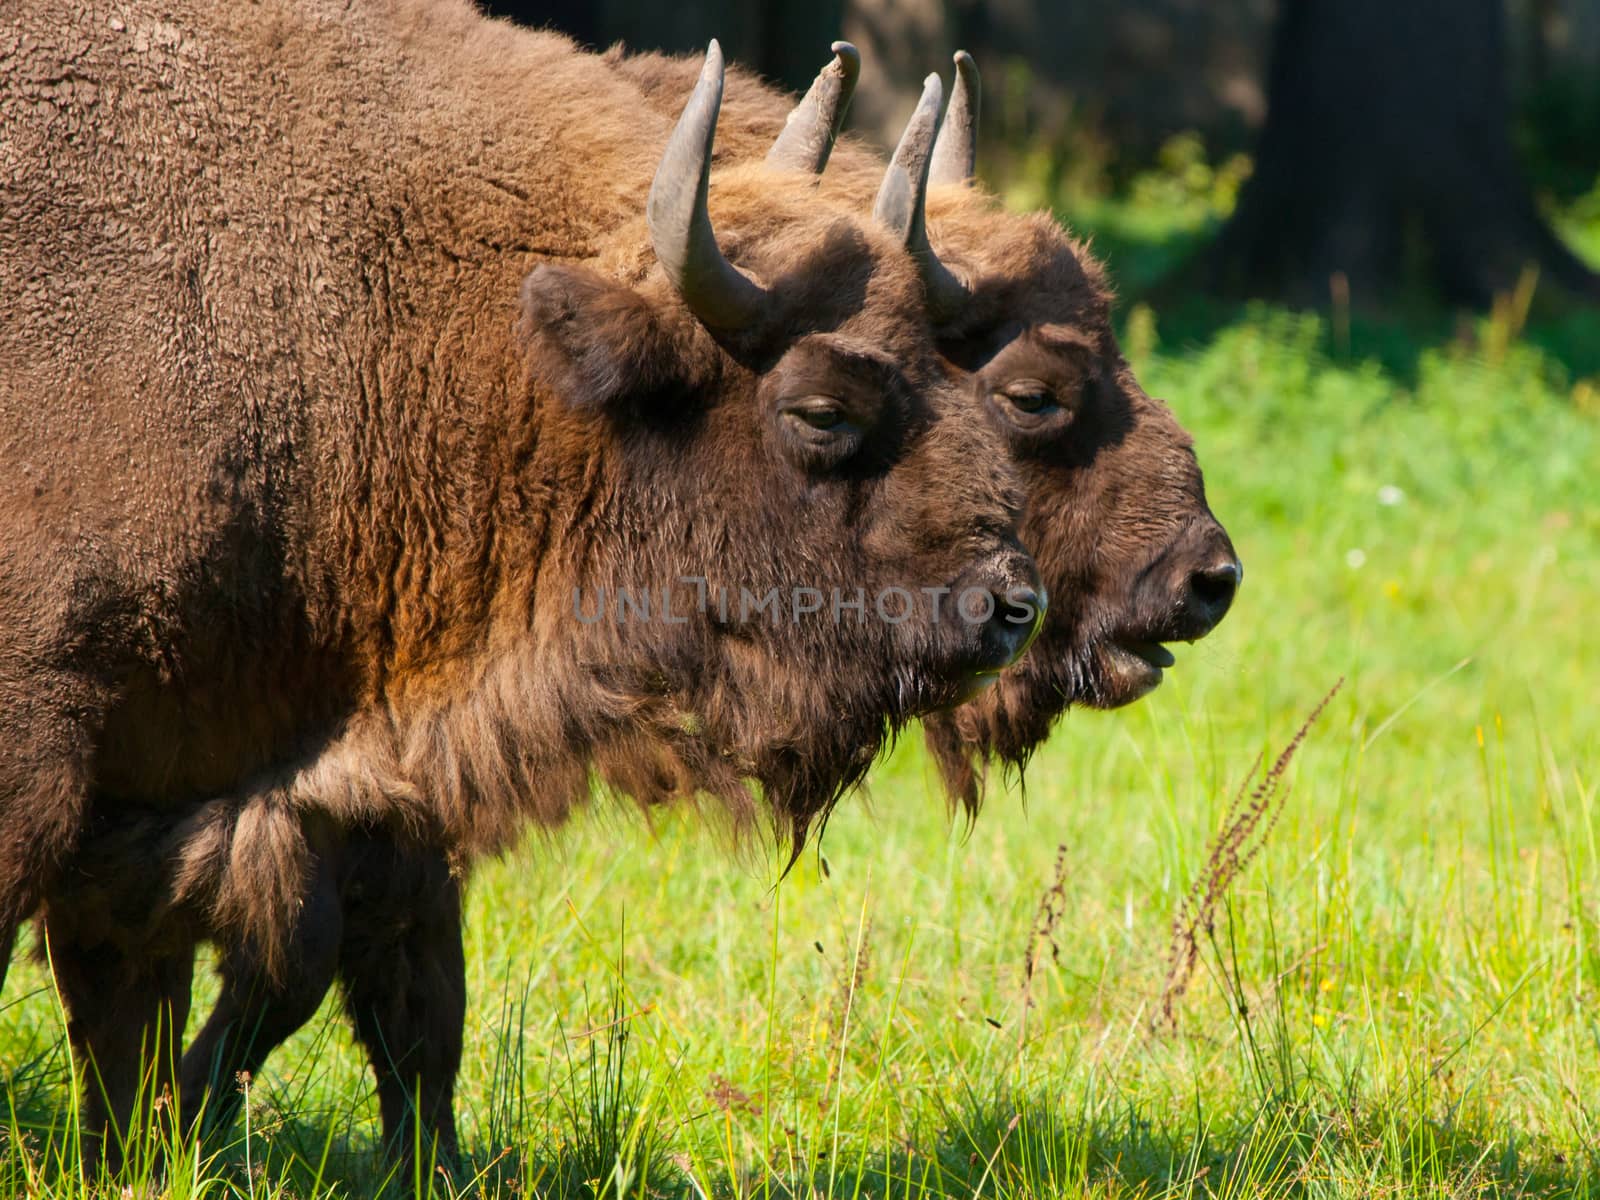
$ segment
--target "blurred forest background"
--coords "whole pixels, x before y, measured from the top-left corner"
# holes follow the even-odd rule
[[[1412,292],[1485,308],[1531,265],[1570,294],[1600,300],[1600,281],[1550,226],[1600,207],[1600,0],[1081,0],[1067,5],[1036,0],[714,0],[491,0],[489,10],[530,24],[555,26],[591,46],[695,53],[714,35],[734,59],[794,91],[804,90],[836,36],[856,42],[865,61],[849,128],[891,146],[929,70],[949,76],[951,52],[962,47],[974,53],[984,76],[980,174],[1018,204],[1055,207],[1069,224],[1096,234],[1128,292],[1163,280],[1169,290],[1223,292],[1320,307],[1385,303]],[[1174,227],[1149,231],[1161,245],[1128,261],[1127,228],[1105,228],[1105,203],[1140,197],[1165,201]],[[1113,226],[1155,219],[1118,206]]]

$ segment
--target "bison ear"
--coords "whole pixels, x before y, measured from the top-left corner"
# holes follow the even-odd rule
[[[561,401],[576,408],[636,404],[659,412],[662,404],[681,401],[702,382],[704,354],[698,327],[673,309],[663,312],[637,292],[584,268],[542,264],[527,277],[522,288],[523,332],[530,344],[533,371]]]

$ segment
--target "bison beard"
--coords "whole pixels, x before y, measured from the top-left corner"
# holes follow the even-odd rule
[[[107,1084],[89,1091],[88,1127],[128,1126],[143,1040],[160,1085],[171,1076],[196,936],[217,935],[262,979],[309,979],[374,957],[361,929],[337,932],[342,904],[365,905],[373,862],[409,840],[463,864],[588,799],[593,775],[647,804],[707,793],[739,824],[756,812],[752,781],[797,844],[908,716],[957,701],[1019,653],[1029,631],[995,619],[969,625],[920,589],[1028,591],[1038,579],[1011,532],[1017,493],[998,438],[962,405],[927,335],[921,257],[906,253],[921,195],[892,230],[755,166],[719,176],[713,202],[729,261],[712,233],[707,182],[720,76],[714,47],[681,123],[653,119],[634,88],[560,39],[492,24],[453,0],[398,0],[386,9],[297,0],[242,6],[134,2],[87,24],[45,0],[6,9],[30,49],[0,85],[0,298],[0,710],[0,917],[7,929],[40,901],[76,1048]],[[711,591],[910,588],[917,610],[902,624],[690,614],[688,622],[575,621],[573,596],[695,579]],[[395,1080],[413,1077],[409,1017],[347,978],[349,997],[396,1122]],[[437,857],[417,867],[440,908],[407,915],[392,944],[429,947],[449,979],[455,884]]]

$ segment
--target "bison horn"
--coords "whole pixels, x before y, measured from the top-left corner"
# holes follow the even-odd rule
[[[740,272],[720,253],[710,220],[707,200],[713,141],[723,88],[724,64],[719,44],[712,39],[697,84],[669,140],[654,177],[647,204],[647,221],[656,257],[685,303],[703,324],[715,331],[736,331],[754,322],[763,311],[764,291]]]
[[[980,93],[980,76],[972,56],[961,49],[954,56],[956,74],[951,98],[935,143],[929,177],[931,185],[972,183],[975,171]]]
[[[801,101],[789,114],[785,126],[766,156],[766,162],[776,168],[821,174],[825,167],[849,106],[860,71],[860,54],[850,42],[835,41],[831,48],[835,58],[819,74]]]
[[[969,297],[965,285],[942,264],[929,243],[924,212],[931,154],[938,130],[942,88],[937,74],[927,76],[922,95],[888,166],[875,201],[873,215],[876,221],[900,238],[917,263],[924,282],[929,314],[936,321],[947,319],[959,311]]]

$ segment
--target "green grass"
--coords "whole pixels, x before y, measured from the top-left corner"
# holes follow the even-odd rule
[[[620,1162],[627,1193],[684,1196],[1600,1196],[1600,639],[1593,627],[1600,575],[1600,316],[1565,312],[1462,324],[1439,313],[1397,328],[1252,309],[1196,315],[1134,307],[1125,316],[1125,341],[1151,393],[1167,397],[1195,435],[1214,507],[1234,535],[1247,575],[1235,612],[1212,638],[1187,649],[1159,693],[1121,713],[1072,713],[1027,774],[1027,791],[998,790],[968,838],[948,827],[932,770],[913,737],[873,773],[870,799],[841,809],[822,847],[776,887],[777,859],[759,850],[730,853],[684,814],[656,823],[602,809],[475,877],[466,925],[472,1008],[459,1101],[470,1194],[581,1196],[606,1190]],[[249,1131],[215,1159],[181,1159],[168,1184],[184,1196],[369,1196],[384,1183],[374,1150],[376,1111],[360,1056],[331,1006],[253,1081]],[[18,961],[0,1015],[9,1117],[0,1120],[0,1192],[79,1196],[60,1015],[42,969]],[[1159,1019],[1173,920],[1238,787],[1260,755],[1270,760],[1339,677],[1346,681],[1291,766],[1283,810],[1261,853],[1229,888],[1171,1024]]]

